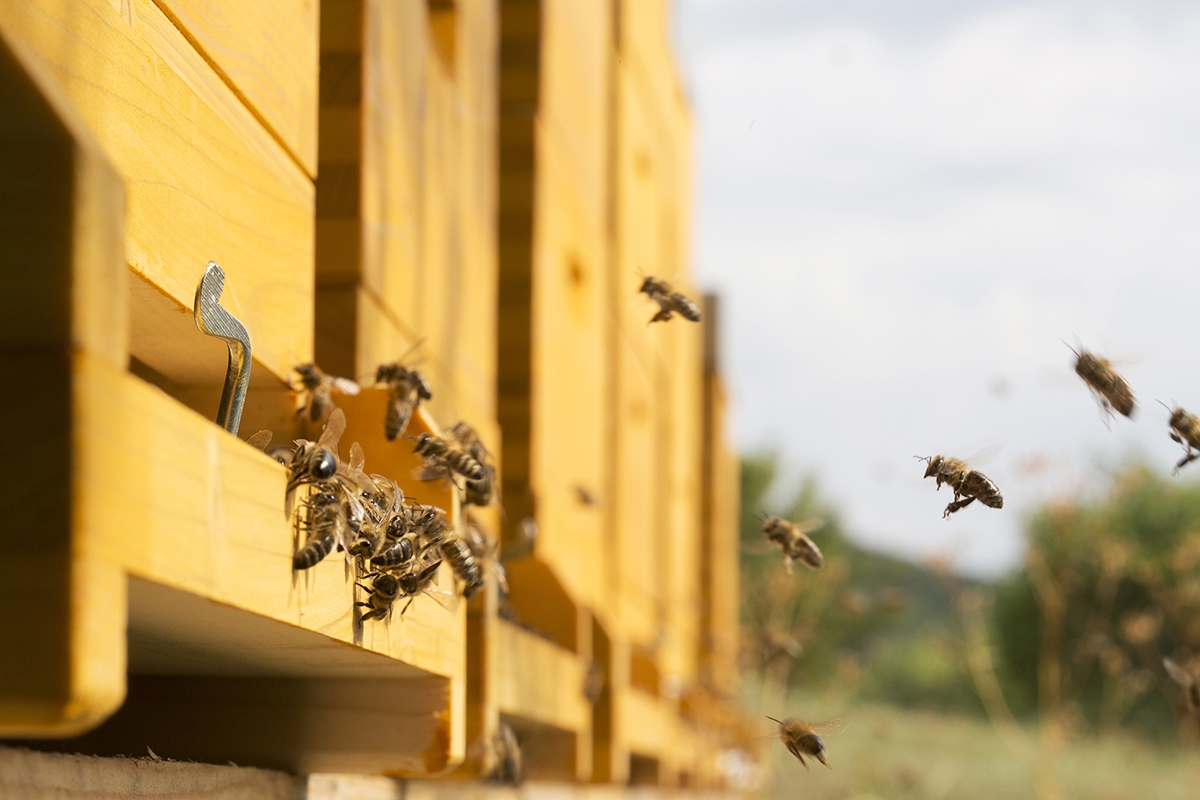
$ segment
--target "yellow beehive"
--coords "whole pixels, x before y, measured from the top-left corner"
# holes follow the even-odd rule
[[[0,0],[0,95],[11,123],[0,122],[0,198],[15,288],[4,296],[0,346],[17,374],[31,376],[17,410],[31,434],[20,442],[16,496],[27,498],[0,548],[0,737],[73,737],[59,746],[104,754],[154,747],[161,755],[292,769],[475,778],[491,767],[488,745],[503,723],[517,731],[528,779],[720,787],[718,755],[746,733],[735,704],[737,639],[737,473],[724,422],[727,406],[715,357],[715,302],[704,321],[646,325],[655,307],[636,291],[644,274],[658,275],[699,301],[689,277],[690,118],[668,42],[666,0],[340,0],[242,5],[228,0]],[[255,360],[240,436],[268,427],[278,440],[318,437],[320,426],[296,418],[286,382],[293,365],[314,360],[328,372],[370,382],[376,366],[410,353],[435,393],[412,420],[411,435],[469,421],[497,458],[501,504],[468,513],[502,547],[510,591],[504,598],[493,571],[483,592],[452,611],[419,596],[402,619],[358,625],[351,604],[362,595],[339,556],[294,574],[294,533],[284,501],[286,469],[213,423],[226,369],[226,348],[196,330],[191,311],[198,280],[210,258],[228,275],[221,303],[248,328]],[[411,442],[384,439],[385,389],[369,386],[356,396],[334,398],[348,419],[341,446],[360,443],[369,468],[466,523],[456,490],[416,481]]]

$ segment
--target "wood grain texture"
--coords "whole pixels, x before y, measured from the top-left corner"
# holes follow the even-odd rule
[[[552,642],[505,620],[497,620],[496,668],[497,672],[496,701],[500,712],[567,731],[581,731],[590,724],[590,713],[582,694],[584,675],[578,656]]]
[[[74,352],[83,352],[112,371],[123,367],[127,318],[122,251],[124,218],[122,182],[52,77],[0,29],[0,101],[6,110],[0,122],[0,236],[6,244],[0,255],[0,267],[9,279],[0,302],[0,361],[27,383],[10,398],[10,411],[24,435],[12,438],[13,457],[24,466],[9,477],[14,502],[0,534],[0,735],[65,735],[97,723],[120,703],[124,690],[124,576],[117,569],[77,554],[80,536],[88,521],[78,507],[77,483],[83,470],[76,437]]]
[[[86,796],[90,800],[116,800],[133,796],[155,800],[300,800],[304,791],[304,780],[282,773],[235,766],[170,762],[146,757],[121,759],[37,752],[21,749],[0,747],[0,793],[8,800],[64,800]]]
[[[172,303],[176,314],[190,313],[200,272],[211,258],[222,264],[229,278],[222,303],[248,327],[258,364],[282,378],[294,363],[311,359],[313,189],[311,181],[160,10],[148,0],[131,0],[132,23],[106,0],[31,2],[0,2],[0,27],[53,77],[127,183],[126,259],[132,268]],[[142,359],[173,380],[189,384],[218,383],[224,378],[185,359],[162,360]],[[140,304],[132,306],[131,351],[135,356],[161,333],[140,317]]]
[[[317,131],[318,0],[274,0],[267,2],[238,3],[233,0],[155,0],[159,6],[191,41],[235,92],[275,135],[311,177],[315,175]]]

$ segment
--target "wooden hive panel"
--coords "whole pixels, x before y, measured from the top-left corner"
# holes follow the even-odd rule
[[[318,3],[304,0],[273,0],[269,2],[240,3],[233,0],[164,0],[159,5],[235,92],[275,135],[311,177],[315,175],[317,130]],[[131,15],[133,6],[124,6]]]
[[[148,0],[130,0],[128,19],[108,1],[79,2],[53,1],[35,4],[11,2],[0,4],[0,27],[54,77],[127,183],[126,258],[134,272],[130,352],[162,375],[181,384],[220,383],[225,369],[225,348],[198,344],[189,316],[198,278],[210,258],[221,262],[229,278],[225,303],[249,330],[260,377],[283,377],[294,362],[309,359],[312,348],[311,304],[313,187],[311,181],[158,7]]]

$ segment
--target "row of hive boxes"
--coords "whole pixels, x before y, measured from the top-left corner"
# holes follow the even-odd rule
[[[0,10],[2,29],[52,73],[127,182],[126,256],[133,271],[129,350],[139,374],[208,415],[225,368],[223,347],[197,335],[187,314],[202,264],[214,257],[230,277],[223,301],[250,329],[257,369],[246,423],[294,431],[282,382],[293,364],[310,360],[315,348],[333,370],[361,377],[419,340],[438,393],[431,409],[442,422],[467,417],[494,446],[500,437],[493,416],[496,363],[495,326],[494,145],[492,79],[498,21],[487,3],[457,3],[457,46],[447,49],[426,3],[323,2],[319,26],[312,9],[272,10],[269,22],[236,16],[219,4],[97,2],[7,5]],[[586,309],[578,342],[605,335],[610,349],[543,352],[546,390],[533,413],[538,469],[540,556],[624,638],[661,655],[663,673],[692,681],[698,647],[700,427],[699,333],[676,324],[646,328],[647,308],[630,303],[640,271],[678,272],[683,262],[686,121],[680,104],[663,119],[644,61],[613,74],[600,64],[578,80],[606,79],[617,100],[617,241],[594,218],[607,207],[602,151],[582,171],[554,170],[554,147],[568,165],[586,132],[609,128],[609,110],[603,109],[587,124],[548,93],[537,115],[542,130],[559,127],[538,153],[539,180],[556,181],[590,224],[556,235],[549,201],[539,207],[539,278],[540,342],[569,343],[561,310]],[[314,143],[317,35],[322,56],[320,147]],[[550,25],[544,35],[564,62],[580,54]],[[553,298],[543,270],[569,280],[574,299]],[[578,487],[599,498],[602,513],[577,508]],[[544,19],[568,18],[575,6],[546,3]],[[591,445],[571,440],[580,418],[590,421]],[[601,355],[608,373],[580,357],[580,351]],[[611,57],[602,40],[589,51],[597,61]],[[607,373],[610,382],[579,391]]]

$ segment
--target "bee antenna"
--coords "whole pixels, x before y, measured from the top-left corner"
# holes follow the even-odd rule
[[[1077,350],[1065,341],[1060,338],[1060,341],[1065,345],[1078,357],[1081,354]]]
[[[931,461],[932,457],[928,457],[914,456],[915,459],[920,461],[924,461],[928,462]]]
[[[768,716],[764,715],[767,719],[777,723],[778,724],[783,724],[781,721],[775,718]]]

